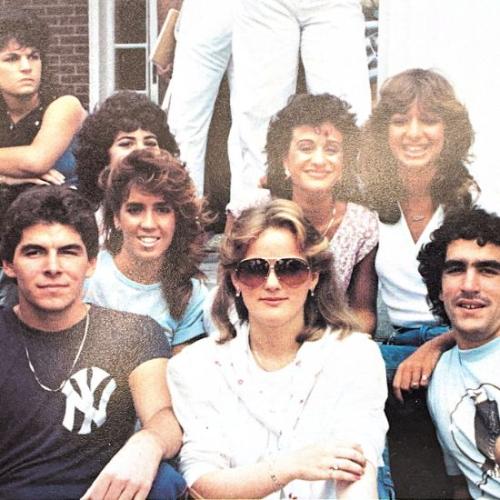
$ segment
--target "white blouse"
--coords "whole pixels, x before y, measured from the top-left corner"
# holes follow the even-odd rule
[[[340,341],[336,332],[327,331],[320,340],[303,343],[293,362],[276,372],[266,372],[257,365],[249,347],[247,325],[239,324],[237,337],[219,345],[212,336],[187,347],[168,363],[168,380],[175,413],[184,431],[183,445],[180,456],[180,468],[189,486],[205,474],[216,470],[254,464],[270,456],[299,449],[305,446],[330,440],[349,440],[360,444],[366,457],[375,467],[382,464],[381,459],[387,425],[383,407],[387,394],[384,365],[378,347],[366,334],[354,333]],[[302,498],[332,498],[336,496],[334,481],[311,481],[295,480],[286,485],[282,493],[287,499],[290,495]],[[280,498],[280,492],[276,492],[267,498]]]
[[[422,246],[430,241],[430,234],[441,225],[444,217],[443,207],[439,206],[432,216],[418,240],[414,241],[404,215],[394,224],[379,223],[379,244],[375,264],[381,297],[386,306],[391,323],[396,326],[411,327],[417,327],[421,325],[434,325],[439,323],[430,310],[427,300],[427,289],[418,270],[417,256]]]

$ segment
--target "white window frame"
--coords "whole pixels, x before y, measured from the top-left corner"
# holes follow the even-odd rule
[[[146,0],[146,19],[149,26],[146,27],[147,42],[138,44],[115,44],[115,0],[89,0],[89,108],[92,109],[115,91],[115,50],[124,47],[135,48],[146,48],[146,88],[145,92],[151,100],[158,103],[158,83],[153,72],[153,65],[149,62],[150,50],[156,39],[158,31],[157,12],[157,0]]]

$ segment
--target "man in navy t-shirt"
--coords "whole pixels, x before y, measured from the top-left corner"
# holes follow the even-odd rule
[[[15,308],[0,310],[0,498],[145,498],[149,494],[172,498],[181,493],[185,485],[181,476],[160,461],[176,455],[181,443],[181,431],[172,411],[165,375],[169,346],[161,328],[150,318],[86,305],[82,300],[82,283],[93,271],[98,248],[98,232],[92,209],[80,195],[69,188],[50,186],[33,188],[17,197],[7,213],[0,251],[5,273],[18,282],[19,301]],[[157,490],[155,480],[159,467],[165,489]],[[140,420],[143,428],[134,434],[136,415]]]

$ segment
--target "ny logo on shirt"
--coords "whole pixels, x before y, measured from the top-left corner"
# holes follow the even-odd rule
[[[63,386],[62,391],[66,398],[65,414],[62,425],[71,432],[75,431],[75,418],[78,411],[83,414],[83,421],[77,433],[80,434],[89,434],[92,430],[92,422],[98,427],[103,425],[106,420],[106,411],[107,405],[113,393],[117,386],[115,380],[105,371],[97,367],[82,369],[70,377]],[[95,398],[97,391],[106,379],[109,379],[105,386],[103,387],[97,407],[94,406]],[[73,385],[73,384],[77,384],[78,392]]]

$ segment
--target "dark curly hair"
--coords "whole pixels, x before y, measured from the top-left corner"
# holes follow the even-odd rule
[[[265,205],[245,210],[235,222],[230,232],[223,241],[220,251],[219,278],[220,284],[217,290],[212,309],[212,317],[220,332],[220,341],[224,342],[236,336],[236,330],[229,317],[230,307],[234,304],[241,321],[248,321],[248,311],[241,296],[237,296],[231,277],[238,263],[245,258],[248,247],[267,228],[285,228],[295,235],[299,247],[308,261],[312,272],[319,274],[319,279],[314,291],[314,297],[309,294],[304,305],[305,327],[296,339],[299,343],[320,338],[328,326],[341,331],[341,336],[347,335],[358,326],[355,319],[350,314],[333,277],[333,257],[329,249],[328,240],[320,235],[304,216],[302,209],[294,202],[283,199],[276,199]]]
[[[342,179],[333,189],[333,194],[340,199],[351,200],[357,197],[356,165],[360,142],[360,133],[356,123],[356,116],[351,110],[351,106],[345,101],[335,96],[326,93],[321,95],[299,94],[291,96],[286,106],[271,118],[268,130],[266,143],[267,163],[267,183],[273,197],[288,199],[292,199],[292,181],[286,177],[283,161],[289,150],[294,128],[306,125],[315,127],[327,122],[331,123],[343,136],[343,151],[344,157]]]
[[[192,291],[191,277],[204,278],[199,266],[204,256],[203,247],[203,226],[210,221],[202,200],[197,197],[195,188],[185,166],[167,151],[155,152],[144,150],[132,151],[112,169],[107,168],[101,173],[100,186],[105,192],[104,206],[105,246],[114,255],[118,254],[122,246],[124,236],[114,226],[114,215],[118,214],[122,205],[126,201],[133,186],[145,192],[162,196],[175,213],[176,218],[174,235],[170,246],[165,254],[160,274],[160,280],[164,296],[172,316],[177,319],[181,318],[189,301]]]
[[[429,304],[434,315],[442,319],[445,323],[451,324],[440,297],[442,289],[442,277],[448,245],[453,241],[461,239],[471,241],[476,241],[479,246],[483,246],[489,243],[500,247],[500,217],[480,209],[475,208],[450,212],[445,218],[442,225],[431,234],[431,241],[422,247],[418,255],[419,271],[427,287]]]
[[[94,212],[88,201],[73,189],[68,187],[51,185],[32,187],[18,196],[9,207],[5,218],[6,222],[2,230],[0,251],[2,259],[12,263],[15,250],[22,237],[23,230],[37,224],[59,224],[71,226],[79,233],[85,246],[89,259],[94,259],[98,252],[98,230]]]
[[[440,117],[444,123],[444,145],[439,159],[437,172],[432,181],[430,188],[432,199],[436,205],[443,204],[445,211],[451,208],[470,208],[473,200],[470,193],[471,187],[480,190],[465,166],[469,160],[469,151],[474,139],[474,135],[466,108],[457,99],[451,85],[444,77],[432,70],[410,69],[394,76],[385,81],[380,91],[380,99],[363,129],[362,146],[362,177],[370,207],[377,211],[382,222],[393,224],[399,220],[401,215],[398,202],[405,196],[406,192],[398,172],[397,163],[389,147],[388,132],[391,119],[394,114],[407,112],[411,105],[416,101],[426,110]]]
[[[98,184],[99,175],[109,163],[109,150],[119,132],[131,132],[140,128],[154,133],[158,140],[160,148],[168,151],[174,155],[178,155],[178,147],[168,128],[164,111],[144,95],[133,91],[120,91],[109,97],[86,118],[77,136],[77,147],[75,153],[77,163],[76,170],[79,181],[79,190],[91,201],[97,204],[103,200],[103,193]]]
[[[49,45],[49,30],[47,24],[41,19],[35,15],[32,11],[16,9],[12,10],[3,11],[0,17],[0,47],[4,49],[11,40],[15,40],[22,48],[28,47],[39,50],[42,66],[42,71],[39,91],[42,102],[49,102],[56,98],[60,94],[60,90],[53,82],[48,67],[44,62]],[[5,109],[6,105],[1,93],[0,96],[0,110]]]

